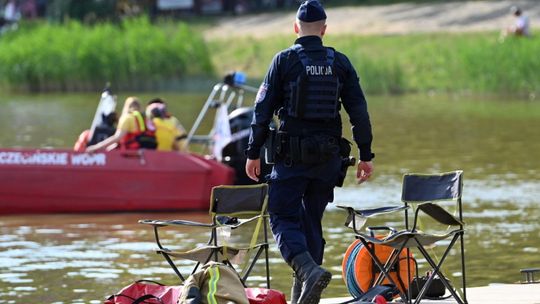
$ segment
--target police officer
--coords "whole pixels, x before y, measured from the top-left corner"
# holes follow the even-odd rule
[[[366,101],[355,70],[346,56],[322,44],[322,39],[326,29],[326,14],[320,3],[314,0],[302,2],[298,10],[294,30],[298,37],[293,46],[276,54],[260,87],[255,102],[255,114],[251,126],[251,132],[247,151],[246,173],[253,180],[259,179],[261,165],[259,157],[260,151],[268,136],[268,129],[274,113],[278,114],[279,126],[276,141],[275,163],[270,174],[269,211],[271,228],[283,258],[295,271],[290,303],[318,303],[322,292],[330,282],[331,273],[321,267],[325,242],[322,231],[322,216],[327,204],[333,200],[333,191],[342,167],[342,158],[340,154],[342,124],[339,112],[342,104],[350,118],[354,140],[359,147],[360,159],[357,168],[357,181],[361,183],[369,178],[373,171],[371,147],[372,135]]]

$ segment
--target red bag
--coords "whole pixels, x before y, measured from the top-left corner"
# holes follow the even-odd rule
[[[103,304],[176,304],[181,293],[182,286],[166,286],[156,282],[145,280],[140,280],[125,287],[116,294],[110,296]]]
[[[287,302],[284,294],[280,291],[272,289],[260,288],[245,288],[246,294],[248,298],[250,304],[287,304]]]

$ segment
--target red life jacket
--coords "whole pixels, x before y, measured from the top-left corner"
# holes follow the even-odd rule
[[[157,143],[155,136],[155,130],[151,122],[147,122],[140,112],[135,111],[131,113],[135,118],[137,128],[136,132],[129,133],[124,136],[121,142],[121,148],[126,149],[133,150],[142,148],[145,149],[156,149]]]

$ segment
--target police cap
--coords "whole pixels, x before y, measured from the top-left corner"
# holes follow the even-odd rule
[[[302,3],[299,8],[297,12],[297,19],[304,22],[314,22],[327,19],[324,9],[319,1],[315,0],[307,0]]]

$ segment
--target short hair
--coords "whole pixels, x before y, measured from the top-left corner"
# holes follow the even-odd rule
[[[165,104],[165,101],[158,97],[156,98],[154,98],[147,102],[147,105],[156,104]]]
[[[300,29],[301,29],[304,31],[315,31],[321,29],[326,23],[326,19],[318,20],[320,21],[311,22],[307,22],[297,19],[297,23]]]

